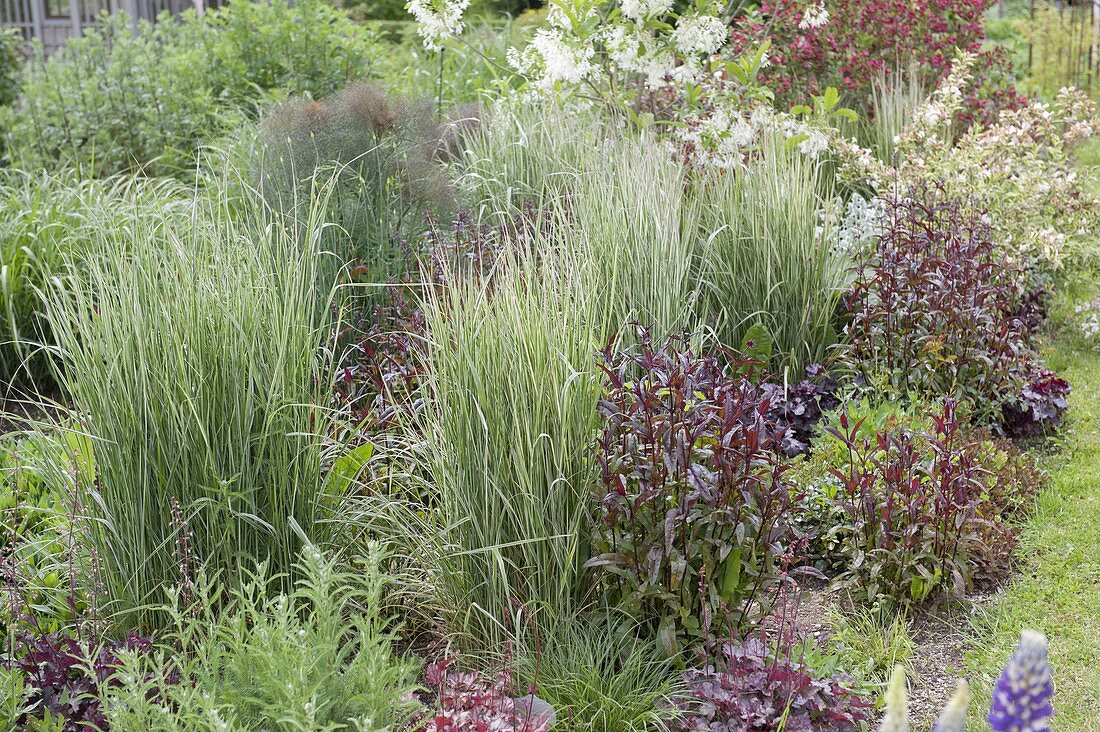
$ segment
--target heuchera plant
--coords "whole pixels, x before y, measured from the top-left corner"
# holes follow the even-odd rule
[[[816,433],[816,428],[824,413],[835,409],[841,405],[837,395],[839,383],[821,364],[812,364],[806,367],[806,378],[797,384],[786,388],[779,384],[767,383],[761,385],[761,392],[769,402],[768,417],[781,431],[782,451],[790,457],[809,453],[811,442]]]
[[[1059,377],[1053,372],[1044,368],[1034,361],[1029,361],[1024,371],[1024,383],[1020,393],[1007,400],[1003,408],[1003,426],[1006,433],[1013,437],[1036,437],[1049,433],[1060,425],[1064,413],[1069,407],[1068,398],[1071,388],[1069,382]]]
[[[675,722],[683,732],[713,731],[764,732],[781,729],[791,732],[813,732],[818,731],[853,732],[870,719],[874,704],[850,689],[843,677],[818,678],[811,668],[795,657],[796,640],[793,627],[780,630],[770,639],[762,632],[753,635],[741,644],[728,643],[723,646],[721,660],[715,665],[687,672],[688,696],[679,704],[683,716]]]
[[[541,714],[538,710],[511,696],[512,679],[508,673],[501,672],[493,679],[484,679],[478,672],[465,672],[449,670],[455,658],[450,657],[429,665],[426,671],[427,684],[436,689],[439,696],[438,709],[418,728],[418,732],[468,732],[472,730],[491,730],[495,732],[548,732],[554,721],[551,711]]]
[[[607,423],[594,449],[603,485],[601,527],[596,536],[598,552],[586,565],[597,570],[613,600],[641,622],[653,626],[667,652],[729,634],[750,620],[778,580],[776,565],[790,534],[784,518],[793,504],[778,441],[767,419],[768,401],[744,375],[744,362],[724,369],[715,358],[697,356],[682,339],[671,339],[658,348],[643,331],[638,347],[617,353],[609,346],[599,363],[607,378],[607,394],[598,407]]]
[[[891,204],[891,223],[866,264],[858,270],[849,304],[848,342],[841,359],[872,387],[881,388],[901,397],[953,398],[965,403],[976,423],[998,424],[1003,402],[1021,391],[1023,384],[1019,364],[1031,357],[1028,331],[1014,314],[1022,297],[1023,272],[1006,261],[994,243],[989,226],[962,201],[948,198],[940,188],[916,189]]]
[[[106,729],[106,720],[100,709],[100,696],[103,689],[118,683],[114,677],[119,664],[118,654],[120,650],[147,653],[152,647],[152,639],[132,633],[120,641],[107,641],[96,647],[88,647],[72,637],[56,634],[25,637],[22,643],[23,651],[14,665],[23,673],[26,685],[29,689],[28,701],[31,709],[27,716],[40,718],[46,715],[63,720],[63,732],[84,732],[89,729]]]

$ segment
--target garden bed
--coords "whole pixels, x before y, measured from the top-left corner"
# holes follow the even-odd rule
[[[659,0],[556,1],[513,22],[475,22],[464,0],[412,0],[404,33],[384,33],[319,0],[258,4],[235,0],[207,14],[130,29],[124,15],[1,78],[0,366],[9,391],[0,456],[0,725],[32,732],[460,731],[771,732],[1008,729],[1088,729],[1100,702],[1080,680],[1093,660],[1094,428],[1100,187],[1087,159],[1100,118],[1086,92],[1020,76],[1019,60],[985,36],[985,2],[840,1],[681,6]],[[0,57],[18,59],[13,40],[0,35]]]

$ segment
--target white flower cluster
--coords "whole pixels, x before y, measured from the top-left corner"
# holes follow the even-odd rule
[[[1090,302],[1076,305],[1074,309],[1078,315],[1086,315],[1080,325],[1081,331],[1086,338],[1091,340],[1100,337],[1100,297]]]
[[[888,222],[887,208],[884,200],[876,196],[867,199],[855,192],[846,203],[843,214],[837,228],[836,245],[838,251],[853,255],[864,251],[875,242],[875,240],[885,232]]]
[[[423,39],[425,47],[434,51],[442,50],[442,42],[460,34],[465,26],[462,17],[471,0],[408,0],[407,8],[418,24],[418,33]]]
[[[709,55],[715,54],[725,42],[728,32],[725,22],[720,18],[710,15],[695,14],[680,19],[671,35],[671,42],[678,51],[686,56]]]
[[[974,53],[962,52],[957,57],[948,75],[942,80],[933,94],[925,103],[914,112],[913,121],[895,142],[900,145],[904,143],[907,137],[922,141],[939,138],[941,130],[949,125],[955,113],[961,108],[963,101],[963,91],[971,77],[971,72],[977,58]]]
[[[798,137],[802,138],[797,144],[797,149],[800,153],[815,159],[829,148],[829,139],[823,130],[790,117],[784,117],[779,120],[779,128],[787,139]]]
[[[728,29],[714,5],[712,14],[702,11],[693,11],[677,18],[673,13],[674,0],[622,0],[617,17],[613,12],[615,0],[551,0],[548,16],[549,28],[538,31],[526,47],[508,51],[508,62],[531,82],[531,92],[548,92],[562,85],[590,82],[604,84],[619,74],[641,76],[646,90],[653,91],[680,84],[699,84],[705,79],[706,61],[720,51],[728,39]],[[606,56],[597,55],[597,47],[606,50]]]
[[[673,78],[676,68],[676,60],[671,52],[659,49],[659,41],[651,31],[638,27],[613,26],[606,32],[605,45],[612,61],[622,70],[643,75],[647,89],[654,90],[663,87]]]
[[[539,29],[523,52],[513,49],[508,50],[507,59],[517,71],[534,80],[539,88],[549,91],[558,83],[577,84],[594,74],[598,70],[593,61],[595,50],[591,45],[568,40],[560,29],[554,28]]]
[[[705,116],[695,115],[688,119],[686,123],[677,133],[678,138],[689,150],[693,159],[704,166],[723,169],[729,169],[742,166],[748,149],[758,140],[761,131],[775,126],[775,115],[771,109],[763,106],[757,107],[746,117],[742,112],[727,105],[720,105]]]
[[[669,13],[672,9],[674,4],[674,0],[622,0],[621,7],[621,11],[624,16],[633,20],[644,20]]]
[[[808,6],[803,12],[799,25],[800,30],[811,30],[819,28],[827,24],[829,20],[829,13],[822,1]]]

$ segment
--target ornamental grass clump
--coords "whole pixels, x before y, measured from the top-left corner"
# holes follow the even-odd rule
[[[104,181],[76,180],[75,176],[7,171],[0,177],[0,320],[0,392],[7,394],[10,388],[49,387],[49,346],[54,344],[41,293],[50,278],[85,255],[91,237],[85,231],[103,225],[122,229],[149,215],[163,221],[181,222],[185,191],[173,181],[113,178]]]
[[[639,347],[620,352],[607,348],[599,363],[606,377],[606,394],[598,407],[605,424],[594,450],[600,478],[600,521],[595,554],[586,565],[597,570],[600,583],[613,603],[657,635],[661,646],[670,654],[751,628],[779,580],[780,559],[788,550],[786,517],[793,503],[773,427],[766,420],[768,405],[758,388],[737,373],[737,365],[724,369],[715,358],[697,355],[679,339],[656,345],[642,332]]]
[[[500,649],[503,642],[523,633],[530,614],[569,617],[592,596],[592,587],[582,567],[589,554],[590,492],[596,473],[586,451],[599,426],[596,409],[601,391],[592,360],[604,331],[601,295],[588,289],[576,259],[555,250],[552,257],[505,255],[492,278],[448,277],[446,288],[429,288],[424,300],[423,402],[412,423],[413,455],[434,496],[431,502],[431,528],[415,538],[430,558],[431,578],[450,630],[475,649]]]
[[[240,207],[224,185],[194,199],[182,224],[171,212],[149,213],[120,229],[107,217],[84,228],[91,254],[82,265],[55,278],[49,284],[46,315],[57,340],[58,379],[72,403],[72,418],[91,443],[94,479],[78,487],[90,492],[87,541],[98,553],[107,606],[123,624],[148,627],[157,623],[150,606],[164,605],[166,589],[179,580],[179,562],[173,555],[172,501],[177,501],[193,535],[192,546],[199,560],[231,586],[259,560],[267,561],[274,572],[292,576],[301,534],[317,542],[325,538],[322,466],[331,419],[332,350],[325,347],[334,333],[333,258],[320,250],[323,200],[306,220],[287,221],[265,209],[253,195]]]
[[[704,203],[699,234],[703,240],[703,270],[704,302],[707,315],[713,318],[718,341],[728,348],[738,349],[750,328],[761,325],[773,341],[771,365],[777,373],[800,374],[807,365],[821,361],[837,339],[836,312],[849,278],[850,254],[837,245],[826,209],[832,197],[831,184],[820,163],[808,156],[786,150],[782,141],[765,136],[763,155],[745,169],[704,181],[699,194]]]

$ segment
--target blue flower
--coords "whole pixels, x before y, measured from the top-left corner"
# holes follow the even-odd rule
[[[1051,703],[1053,684],[1047,656],[1047,640],[1042,634],[1026,630],[1021,633],[1018,648],[1002,673],[994,689],[992,707],[987,718],[994,732],[1049,732],[1053,711]]]

